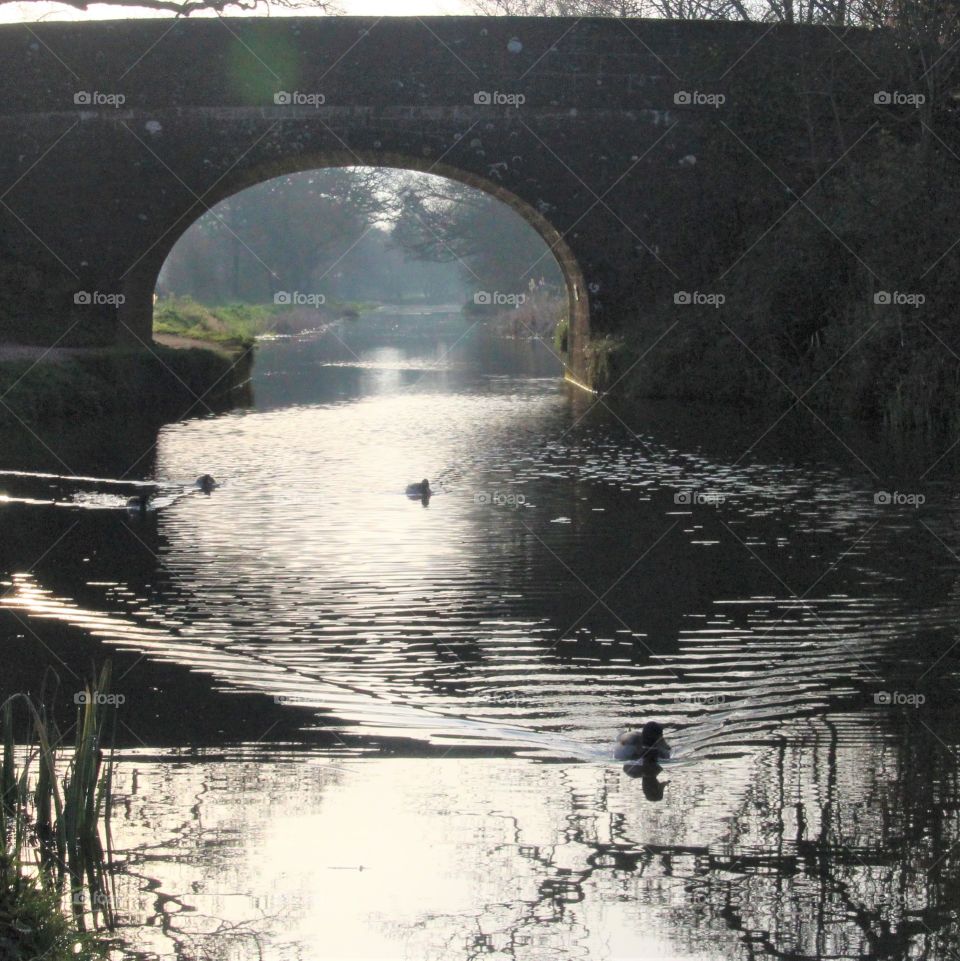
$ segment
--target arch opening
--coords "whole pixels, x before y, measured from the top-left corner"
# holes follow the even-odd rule
[[[470,191],[495,202],[494,206],[511,211],[522,225],[543,243],[543,253],[531,261],[527,270],[527,285],[543,284],[548,265],[556,268],[558,295],[564,306],[565,329],[563,336],[566,349],[561,356],[565,377],[585,387],[584,350],[589,340],[589,310],[581,267],[564,237],[540,210],[495,182],[454,167],[388,154],[366,157],[352,153],[301,156],[257,165],[236,171],[205,193],[192,207],[173,223],[127,279],[126,324],[152,338],[153,306],[158,289],[164,290],[176,250],[191,230],[205,218],[218,217],[218,207],[248,191],[299,176],[319,175],[333,171],[371,171],[381,174],[427,178]],[[283,291],[281,270],[271,280]],[[130,316],[141,311],[145,304],[146,317]],[[480,298],[484,289],[481,283],[474,292]]]

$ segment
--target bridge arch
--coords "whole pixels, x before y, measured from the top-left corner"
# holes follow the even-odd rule
[[[584,366],[584,352],[590,336],[589,300],[581,266],[560,231],[536,208],[494,181],[453,166],[394,153],[360,153],[351,150],[317,153],[309,152],[282,157],[232,171],[199,196],[194,204],[172,223],[124,280],[124,302],[120,308],[121,330],[125,329],[133,340],[149,343],[152,337],[153,295],[163,266],[177,242],[201,217],[223,201],[261,183],[294,173],[333,168],[369,167],[407,170],[430,174],[467,185],[494,197],[512,210],[537,232],[558,264],[566,286],[569,329],[567,355],[564,359],[565,377],[579,383]]]

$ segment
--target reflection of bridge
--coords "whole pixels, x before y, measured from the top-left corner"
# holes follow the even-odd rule
[[[880,81],[861,61],[876,61],[868,36],[743,24],[460,18],[412,19],[267,19],[116,22],[5,27],[0,32],[0,59],[7,74],[0,126],[0,246],[6,271],[0,309],[23,332],[39,313],[62,318],[67,341],[147,341],[151,331],[151,297],[159,269],[178,236],[211,205],[253,183],[291,171],[326,165],[374,164],[433,171],[477,186],[504,200],[537,229],[554,250],[567,280],[572,322],[571,367],[583,377],[588,329],[617,330],[677,290],[701,290],[728,265],[717,253],[749,209],[772,225],[793,201],[788,190],[814,181],[873,118],[872,92]]]

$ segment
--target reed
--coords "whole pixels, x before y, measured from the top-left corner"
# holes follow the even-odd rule
[[[100,831],[102,825],[109,845],[112,762],[103,751],[108,726],[111,671],[109,662],[83,690],[78,706],[72,752],[67,749],[65,739],[43,705],[20,693],[0,704],[0,738],[3,744],[3,758],[0,767],[0,823],[4,844],[0,864],[4,891],[19,890],[34,911],[39,903],[58,902],[69,893],[75,930],[85,931],[87,914],[91,914],[94,926],[115,927],[110,868]],[[18,753],[15,738],[16,707],[26,714],[28,738]],[[22,872],[31,865],[35,870],[36,879],[28,879]]]

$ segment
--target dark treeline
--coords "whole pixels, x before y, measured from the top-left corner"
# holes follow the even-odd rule
[[[837,151],[825,162],[816,156],[817,131],[811,129],[810,172],[805,184],[780,185],[781,199],[717,197],[687,229],[697,239],[701,289],[726,297],[722,307],[639,303],[640,323],[593,340],[591,361],[596,378],[638,395],[675,396],[749,403],[764,400],[883,420],[895,427],[933,431],[960,426],[960,341],[955,317],[960,294],[960,8],[958,0],[475,0],[475,10],[487,14],[597,16],[752,21],[874,31],[885,40],[885,64],[875,76],[877,93],[891,99],[875,101],[876,120],[861,141],[838,130]],[[726,157],[722,146],[712,144],[699,159],[703,168],[745,163],[743,150]],[[840,74],[823,96],[835,105],[845,92]],[[775,116],[777,90],[766,90],[760,112]]]

